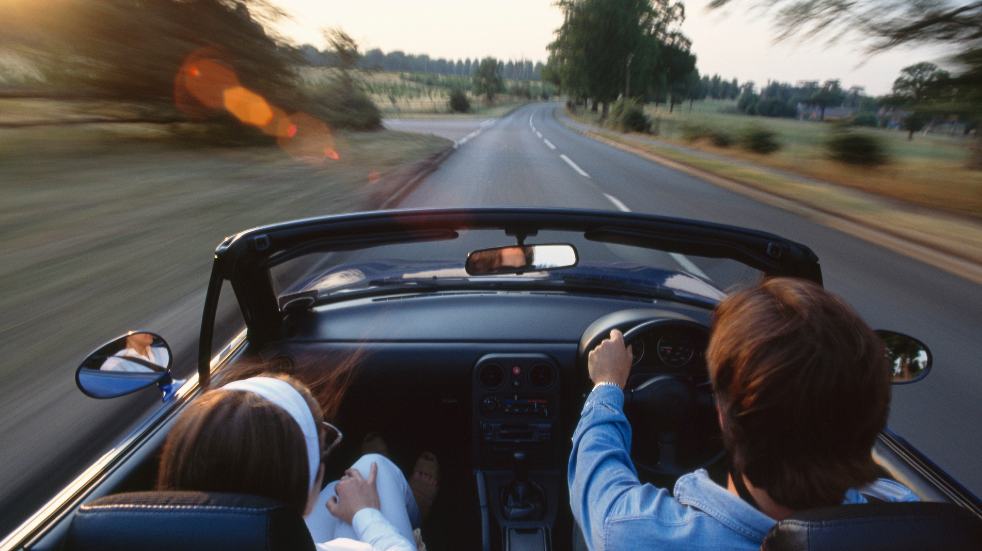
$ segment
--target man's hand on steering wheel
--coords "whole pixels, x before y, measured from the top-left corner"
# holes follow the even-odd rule
[[[627,383],[632,364],[632,353],[625,344],[622,333],[614,328],[608,338],[604,340],[588,354],[588,374],[595,385],[603,382],[612,383],[623,389]]]

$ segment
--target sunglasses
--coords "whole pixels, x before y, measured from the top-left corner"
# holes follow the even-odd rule
[[[321,461],[325,462],[332,451],[340,445],[343,440],[343,433],[334,425],[326,421],[321,421],[321,429],[325,432],[321,441],[325,443],[321,453]]]

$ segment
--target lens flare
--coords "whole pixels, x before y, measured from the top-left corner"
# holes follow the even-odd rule
[[[322,121],[305,113],[288,114],[282,109],[272,104],[260,94],[242,85],[231,65],[222,61],[219,52],[209,47],[195,52],[186,58],[175,78],[175,103],[181,111],[195,119],[203,119],[221,112],[230,114],[243,124],[258,128],[265,134],[276,138],[281,148],[294,158],[310,163],[319,164],[340,159],[331,129]]]
[[[279,144],[283,150],[296,159],[315,164],[320,164],[327,160],[337,160],[341,158],[336,149],[333,134],[328,126],[323,122],[316,118],[304,113],[297,113],[290,116],[293,133],[278,139]]]
[[[188,99],[192,98],[200,105],[213,110],[224,109],[226,91],[241,86],[235,72],[228,66],[214,59],[202,57],[206,54],[191,54],[178,73],[175,85],[175,99],[179,108],[185,111],[199,111]]]
[[[262,128],[270,124],[273,119],[273,110],[263,97],[241,86],[237,86],[225,90],[223,94],[223,104],[226,110],[243,123]]]

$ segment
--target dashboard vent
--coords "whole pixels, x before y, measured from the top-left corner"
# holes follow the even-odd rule
[[[488,388],[495,388],[501,385],[504,379],[504,372],[500,365],[496,364],[486,364],[480,368],[479,376],[481,383]]]
[[[530,380],[533,385],[539,387],[547,387],[553,382],[553,370],[551,366],[544,364],[537,364],[532,366],[530,373]]]

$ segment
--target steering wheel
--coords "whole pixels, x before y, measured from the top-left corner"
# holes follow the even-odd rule
[[[700,380],[689,374],[669,373],[657,373],[650,376],[636,374],[633,369],[625,389],[625,413],[633,429],[632,457],[638,470],[650,476],[665,476],[676,477],[698,468],[707,467],[720,460],[725,453],[720,440],[714,399],[708,379]],[[653,319],[636,325],[624,332],[624,342],[629,347],[643,335],[660,328],[683,329],[704,334],[708,343],[708,327],[693,321],[678,319]],[[598,335],[598,342],[609,334],[609,329],[606,334]]]

